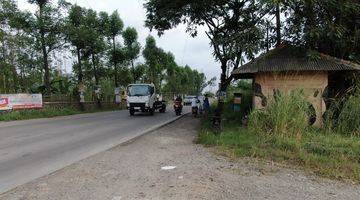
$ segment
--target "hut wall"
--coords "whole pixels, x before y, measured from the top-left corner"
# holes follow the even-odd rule
[[[261,109],[265,107],[270,100],[274,98],[274,94],[278,91],[280,91],[284,93],[288,93],[293,90],[298,89],[303,89],[307,97],[308,101],[312,105],[315,110],[316,115],[316,119],[314,118],[313,124],[316,126],[322,126],[322,118],[323,114],[326,110],[325,103],[322,96],[324,91],[328,84],[328,76],[327,72],[320,72],[309,72],[267,73],[261,73],[255,74],[254,83],[254,89],[253,106],[257,109]]]

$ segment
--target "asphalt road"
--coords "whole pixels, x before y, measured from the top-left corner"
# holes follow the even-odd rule
[[[0,123],[0,193],[4,192],[37,178],[55,171],[75,162],[110,148],[134,138],[160,125],[175,119],[174,111],[170,110],[165,113],[160,113],[156,112],[154,116],[142,115],[138,115],[130,117],[127,111],[106,112],[91,114],[86,114],[54,118]]]

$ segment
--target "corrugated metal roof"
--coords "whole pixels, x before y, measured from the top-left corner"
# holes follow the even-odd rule
[[[294,71],[355,71],[360,70],[360,65],[326,55],[317,53],[313,57],[309,56],[309,51],[305,50],[305,49],[288,45],[283,45],[259,56],[259,57],[233,71],[232,74],[236,75],[245,74],[251,74],[261,72],[271,72]]]

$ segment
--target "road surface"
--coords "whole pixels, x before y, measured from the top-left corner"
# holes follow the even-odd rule
[[[0,123],[0,193],[4,192],[18,186],[42,176],[48,174],[80,160],[110,148],[134,138],[152,129],[161,124],[166,123],[177,118],[171,109],[165,113],[160,113],[156,112],[154,116],[143,115],[129,116],[128,111],[105,112],[92,114],[85,114],[47,119],[40,119],[23,121],[5,122]]]

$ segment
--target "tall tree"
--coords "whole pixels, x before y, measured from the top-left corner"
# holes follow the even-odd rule
[[[349,60],[360,63],[360,31],[359,27],[360,11],[360,2],[356,0],[334,0],[330,1],[312,0],[303,0],[301,1],[290,1],[286,4],[288,5],[286,12],[290,15],[286,20],[287,24],[287,35],[293,43],[300,45],[304,45],[311,49],[315,50],[343,59]]]
[[[32,83],[37,81],[35,78],[28,81],[30,75],[38,72],[36,62],[37,58],[37,54],[34,50],[34,40],[27,32],[23,31],[27,24],[26,19],[31,18],[31,14],[28,12],[19,11],[15,2],[11,0],[0,0],[0,22],[1,26],[0,33],[0,74],[3,74],[1,83],[3,83],[3,91],[10,92],[23,92],[27,91]]]
[[[101,100],[99,91],[100,87],[100,79],[102,75],[100,68],[101,58],[106,49],[105,38],[105,33],[100,25],[100,21],[96,11],[89,9],[85,16],[85,22],[87,30],[89,33],[87,38],[86,36],[86,45],[85,56],[90,60],[92,68],[92,72],[94,80],[95,80],[94,89],[96,101],[99,108],[101,107]]]
[[[78,83],[82,83],[83,79],[82,62],[82,52],[86,47],[86,42],[85,37],[89,34],[85,26],[84,21],[84,17],[85,11],[82,7],[75,5],[71,7],[67,21],[66,27],[67,38],[70,42],[75,48],[78,63],[77,64],[76,69],[77,67]]]
[[[14,1],[4,0],[0,0],[0,23],[2,26],[0,30],[0,41],[1,41],[0,45],[1,49],[0,56],[0,61],[1,71],[4,76],[2,77],[3,81],[3,87],[5,92],[8,89],[15,89],[12,91],[16,92],[18,85],[18,77],[17,70],[15,64],[16,55],[15,54],[16,46],[16,42],[14,34],[12,34],[13,28],[11,25],[11,21],[13,21],[16,16],[18,12],[17,6]],[[10,87],[5,87],[7,82]]]
[[[122,33],[123,27],[123,22],[120,17],[117,11],[115,11],[109,16],[108,20],[107,33],[108,38],[111,39],[112,43],[112,52],[113,60],[114,78],[115,86],[118,87],[119,87],[118,73],[118,64],[122,61],[118,58],[122,58],[120,57],[116,58],[117,54],[118,56],[119,50],[116,49],[116,42],[117,44],[116,38]]]
[[[131,67],[133,82],[137,81],[136,80],[136,74],[134,62],[138,57],[140,52],[141,46],[139,42],[137,41],[138,37],[138,34],[135,28],[129,27],[122,33],[123,36],[125,47],[127,58],[129,61],[131,65]]]
[[[253,58],[256,53],[260,50],[260,45],[264,35],[262,30],[258,25],[262,22],[262,18],[268,13],[264,13],[259,9],[262,5],[257,1],[253,0],[227,0],[205,1],[191,0],[187,1],[177,0],[148,0],[145,4],[147,15],[146,26],[152,29],[156,29],[160,35],[165,31],[173,28],[182,23],[187,25],[187,31],[193,36],[197,36],[197,27],[204,25],[209,29],[206,32],[212,46],[214,55],[217,61],[219,61],[221,70],[220,81],[221,85],[220,90],[225,92],[233,77],[231,76],[227,77],[228,67],[228,62],[232,60],[233,66],[231,70],[238,68],[241,62],[245,58]],[[223,103],[221,100],[218,105],[218,115],[220,115],[223,109]]]
[[[281,14],[280,7],[280,0],[276,0],[275,3],[275,9],[276,25],[276,45],[279,46],[281,45],[281,25],[280,12]]]
[[[85,25],[85,16],[86,10],[79,6],[75,5],[73,5],[69,11],[69,15],[67,19],[66,26],[66,28],[67,40],[70,41],[71,45],[75,47],[75,53],[77,57],[77,64],[72,67],[77,75],[78,86],[84,85],[83,78],[84,74],[83,76],[82,55],[86,47],[86,39],[90,33],[89,32]],[[84,110],[84,106],[82,102],[81,103],[80,91],[77,91],[77,93],[79,104],[81,110]]]
[[[266,49],[269,50],[270,46],[272,46],[273,40],[277,48],[282,42],[282,29],[283,31],[282,23],[281,14],[284,9],[285,11],[286,1],[284,0],[260,0],[258,1],[265,6],[258,8],[262,10],[261,12],[263,13],[267,13],[266,21],[265,26],[266,24]],[[273,34],[269,34],[270,30],[273,30],[274,34],[273,38]],[[273,39],[270,39],[271,36]]]
[[[147,67],[147,75],[148,81],[152,82],[160,91],[161,92],[163,82],[166,76],[166,71],[173,58],[172,54],[168,53],[167,53],[161,48],[157,46],[155,38],[151,36],[146,37],[146,42],[145,47],[143,51],[143,56],[145,59]]]
[[[146,42],[145,47],[143,51],[143,56],[145,59],[147,67],[148,65],[147,73],[147,77],[150,82],[155,84],[155,85],[158,89],[160,85],[158,76],[161,71],[161,66],[160,66],[158,57],[159,49],[156,45],[156,41],[154,37],[150,36],[149,35],[146,39]]]
[[[64,33],[63,29],[64,25],[64,18],[62,14],[62,10],[67,4],[63,1],[59,1],[58,7],[54,7],[51,0],[28,0],[31,4],[35,4],[37,7],[37,11],[34,19],[30,21],[30,29],[29,31],[33,33],[36,39],[37,49],[42,52],[43,60],[44,79],[44,83],[46,90],[46,94],[51,94],[51,83],[49,59],[50,53],[55,50],[63,46],[63,41]]]

